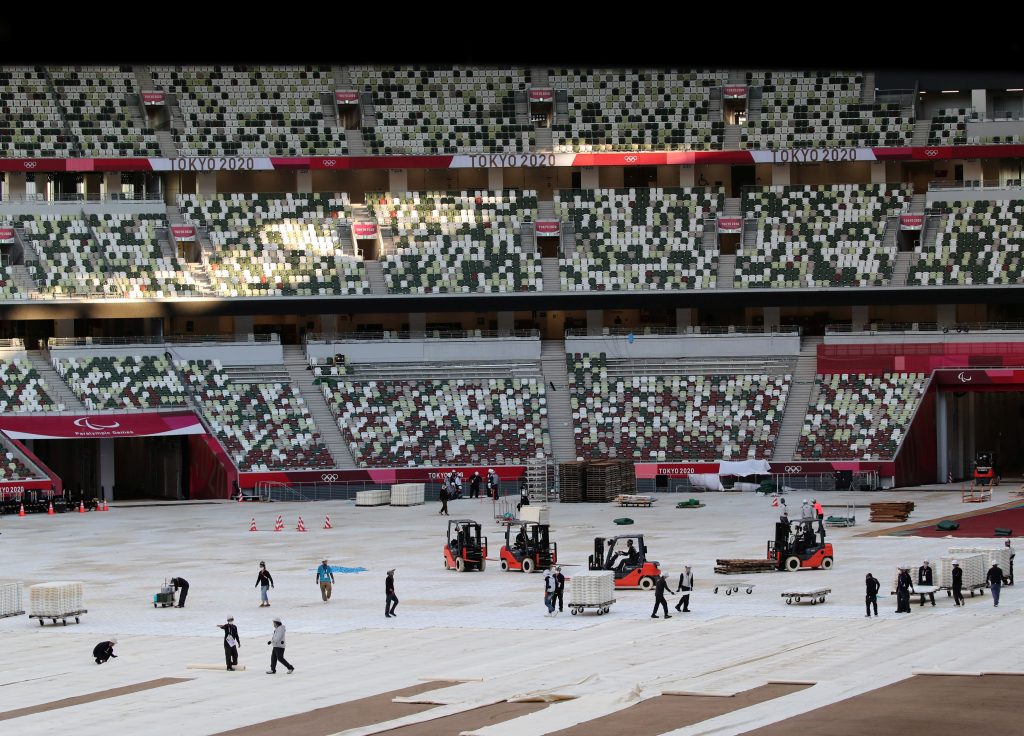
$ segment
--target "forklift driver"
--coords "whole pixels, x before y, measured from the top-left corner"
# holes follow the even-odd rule
[[[637,550],[634,546],[633,539],[627,540],[627,549],[623,552],[616,552],[617,560],[613,560],[611,567],[621,570],[625,568],[627,564],[630,566],[637,566],[639,559],[639,554]]]
[[[520,528],[520,530],[516,536],[515,541],[515,547],[521,550],[524,555],[527,549],[527,539],[524,528]]]

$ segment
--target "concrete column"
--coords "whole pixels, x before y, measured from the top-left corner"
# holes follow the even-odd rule
[[[581,170],[581,188],[586,189],[595,189],[600,188],[599,177],[599,171],[597,167],[583,167]]]
[[[250,316],[237,316],[233,318],[234,333],[236,337],[244,338],[253,333],[253,318]]]
[[[681,334],[686,332],[687,328],[691,327],[693,323],[694,311],[692,308],[676,308],[675,313],[676,313],[677,333]]]
[[[84,175],[84,193],[92,197],[101,197],[103,193],[103,175],[95,173],[88,173]]]
[[[197,174],[196,178],[197,188],[197,193],[201,195],[212,195],[216,194],[216,172],[202,172]]]
[[[681,165],[679,168],[679,187],[691,187],[695,186],[695,168],[691,165]]]
[[[497,167],[491,167],[487,169],[488,181],[488,189],[495,191],[501,191],[504,187],[504,172],[503,168]]]
[[[983,179],[983,173],[982,164],[979,159],[969,159],[964,161],[964,181],[979,181]]]
[[[957,320],[956,313],[956,305],[950,304],[940,304],[936,306],[936,322],[939,327],[951,327],[955,325]]]
[[[54,321],[54,336],[61,338],[71,338],[75,336],[74,331],[74,319],[59,319]]]
[[[587,330],[587,335],[601,335],[603,331],[603,310],[591,310],[586,310]]]
[[[511,332],[514,328],[515,320],[515,313],[510,311],[499,311],[497,314],[497,322],[498,330]]]
[[[422,336],[426,329],[426,313],[409,313],[409,331],[415,336]]]
[[[103,187],[104,195],[109,198],[113,194],[121,192],[121,172],[104,172],[102,176],[103,182]]]
[[[988,117],[987,90],[983,89],[973,89],[971,92],[971,96],[972,106],[983,118]]]
[[[143,320],[144,335],[148,337],[163,335],[163,323],[161,318],[148,318]]]
[[[853,331],[862,331],[867,329],[869,324],[869,308],[866,306],[851,306],[851,326]]]
[[[939,390],[936,395],[936,413],[935,417],[936,427],[937,457],[936,476],[938,482],[942,483],[946,482],[950,469],[948,439],[947,404],[948,394]]]
[[[885,161],[872,161],[870,164],[870,168],[871,184],[883,184],[887,183],[887,174],[886,167],[887,165]]]
[[[310,193],[313,191],[312,176],[311,170],[306,169],[304,170],[298,170],[296,177],[296,191],[300,193]]]
[[[334,314],[325,314],[320,316],[321,330],[322,333],[331,335],[337,334],[338,315]]]
[[[8,172],[6,176],[6,190],[4,193],[4,198],[20,199],[24,197],[26,192],[26,174],[19,172]]]
[[[772,186],[785,186],[791,184],[791,164],[775,164],[772,168]]]
[[[764,326],[766,330],[777,330],[781,325],[781,311],[779,307],[763,307],[763,316]]]
[[[114,440],[109,438],[104,438],[99,440],[98,447],[99,483],[102,489],[102,499],[108,501],[113,500],[113,488],[116,481],[115,474],[115,461]]]
[[[403,193],[408,191],[408,183],[407,170],[403,169],[388,169],[388,181],[389,191],[393,193]]]

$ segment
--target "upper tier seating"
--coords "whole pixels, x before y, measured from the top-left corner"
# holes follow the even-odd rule
[[[153,129],[146,127],[137,104],[128,103],[128,95],[137,94],[132,66],[99,66],[75,67],[49,67],[48,71],[59,102],[64,109],[64,117],[71,131],[76,137],[83,155],[101,157],[124,156],[160,156],[160,146]]]
[[[921,373],[888,373],[878,376],[859,374],[825,374],[816,378],[817,401],[809,405],[795,456],[802,459],[857,460],[889,460],[894,458],[927,385],[927,377]]]
[[[171,297],[181,294],[192,294],[199,290],[185,260],[168,255],[172,246],[165,238],[167,253],[163,249],[157,235],[157,229],[167,230],[168,224],[165,214],[121,215],[117,214],[89,215],[88,221],[99,244],[107,287],[129,298],[156,297]]]
[[[940,110],[931,120],[927,145],[931,146],[946,145],[961,145],[967,143],[966,123],[968,116],[972,109],[968,108]]]
[[[555,210],[558,216],[572,223],[575,234],[575,252],[572,257],[559,259],[562,289],[575,291],[589,290],[671,289],[676,288],[709,289],[715,286],[718,250],[705,250],[702,241],[705,217],[710,217],[723,208],[724,198],[721,191],[700,187],[687,189],[678,188],[573,190],[558,191],[555,195]]]
[[[914,122],[912,117],[904,117],[904,111],[898,103],[861,102],[862,75],[845,72],[820,72],[756,71],[746,73],[749,86],[760,89],[760,112],[757,120],[750,120],[740,139],[742,149],[774,149],[797,148],[899,146],[909,145],[913,135]]]
[[[760,374],[720,375],[634,375],[630,377],[609,376],[606,354],[577,354],[567,356],[577,456],[580,460],[605,457],[639,461],[741,460],[770,457],[780,428],[791,377]]]
[[[396,252],[381,261],[389,292],[414,293],[448,293],[534,291],[541,287],[541,261],[533,254],[522,253],[521,230],[524,222],[536,220],[537,198],[534,191],[505,190],[501,191],[449,192],[367,193],[367,207],[384,228],[391,228]]]
[[[932,209],[944,212],[941,224],[932,242],[920,242],[917,249],[920,258],[909,274],[908,283],[926,285],[1019,284],[1024,278],[1024,200],[985,201],[979,200],[971,202],[932,202]]]
[[[56,404],[47,393],[45,382],[29,361],[21,359],[9,360],[0,360],[0,413],[35,412],[59,411],[64,408],[63,404]]]
[[[911,192],[909,186],[867,185],[835,185],[831,186],[775,186],[746,190],[743,197],[743,208],[747,231],[737,252],[736,265],[736,285],[741,288],[855,286],[872,286],[889,284],[897,249],[895,241],[885,242],[886,217],[898,214],[909,206]]]
[[[550,86],[557,90],[566,90],[568,97],[568,122],[553,125],[554,151],[559,152],[587,152],[657,150],[721,150],[724,136],[724,122],[711,120],[711,89],[726,83],[727,72],[647,69],[550,69],[548,73]]]
[[[334,81],[330,67],[197,66],[153,66],[152,71],[157,86],[175,95],[184,120],[185,130],[175,130],[175,139],[182,154],[204,156],[226,155],[261,156],[346,155],[345,132],[326,122],[320,95],[328,94],[333,101]]]
[[[369,153],[375,155],[410,154],[518,153],[529,151],[534,144],[533,125],[517,123],[516,93],[522,94],[526,88],[525,73],[520,69],[471,68],[461,66],[442,68],[354,66],[349,69],[350,78],[359,89],[371,93],[375,125],[363,128],[362,132]]]
[[[192,392],[212,428],[239,469],[243,471],[332,468],[335,463],[317,431],[304,401],[290,385],[271,381],[263,383],[235,383],[225,374],[219,361],[175,361],[175,365],[189,383]]]
[[[0,157],[23,158],[72,156],[76,154],[75,138],[64,131],[59,105],[51,95],[46,73],[42,68],[7,66],[0,68]]]
[[[215,291],[222,296],[324,295],[368,293],[369,289],[361,259],[343,247],[337,227],[346,227],[350,216],[348,194],[288,194],[179,195],[179,204],[185,221],[207,228],[214,251],[205,255]]]
[[[169,370],[169,364],[163,357],[144,355],[58,359],[54,360],[54,367],[76,395],[88,409],[154,409],[178,407],[185,405],[184,388],[175,372]]]

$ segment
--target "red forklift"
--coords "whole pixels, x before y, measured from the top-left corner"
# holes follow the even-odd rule
[[[527,573],[546,570],[557,563],[557,544],[549,541],[549,525],[530,521],[512,521],[505,524],[505,543],[501,548],[499,556],[501,569],[505,571],[520,571]],[[518,527],[518,532],[513,540],[511,534],[512,527]]]
[[[779,571],[794,571],[802,568],[811,569],[832,569],[834,561],[834,554],[832,544],[825,542],[825,530],[821,520],[795,520],[790,523],[777,522],[775,539],[767,542],[767,559],[775,561]],[[813,523],[819,524],[817,534],[813,528]]]
[[[606,570],[615,572],[615,588],[639,588],[647,591],[653,588],[661,574],[659,563],[655,561],[647,561],[647,551],[643,535],[626,535],[610,538],[594,538],[594,553],[589,556],[589,569],[593,571]]]
[[[473,520],[461,519],[448,521],[447,539],[444,548],[444,561],[445,569],[454,569],[460,572],[475,570],[484,571],[486,567],[487,545],[487,538],[481,536],[481,525]]]

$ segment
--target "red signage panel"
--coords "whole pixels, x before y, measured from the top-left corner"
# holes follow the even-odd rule
[[[115,438],[204,434],[205,430],[198,418],[191,412],[184,411],[163,414],[155,413],[41,416],[20,416],[12,415],[0,416],[0,431],[15,439],[60,439]]]

